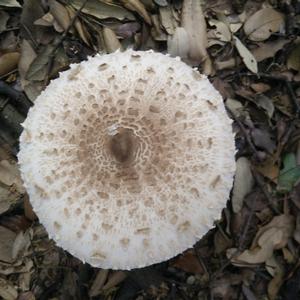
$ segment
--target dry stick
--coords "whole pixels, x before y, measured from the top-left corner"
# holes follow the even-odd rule
[[[275,205],[271,195],[269,193],[265,187],[265,183],[263,182],[262,181],[259,175],[252,167],[252,173],[255,180],[255,181],[261,190],[268,201],[273,212],[277,214],[278,215],[282,214],[281,213]]]
[[[227,106],[226,108],[230,115],[233,120],[237,123],[241,130],[244,135],[245,138],[249,146],[257,158],[259,159],[259,154],[256,149],[245,127],[242,123]]]
[[[51,69],[53,65],[53,61],[55,57],[56,52],[63,41],[67,35],[69,31],[73,26],[77,18],[86,4],[87,4],[88,0],[85,0],[82,4],[81,6],[76,12],[71,21],[66,29],[60,37],[56,42],[53,49],[52,50],[50,56],[49,54],[49,59],[47,69],[47,75],[44,81],[45,86],[48,83],[49,79],[49,74]]]

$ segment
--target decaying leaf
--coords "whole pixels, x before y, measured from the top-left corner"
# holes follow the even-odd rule
[[[6,29],[6,25],[9,18],[9,15],[4,11],[0,10],[0,33]]]
[[[291,52],[288,57],[287,63],[287,67],[290,69],[297,70],[295,71],[300,71],[300,43],[297,43]]]
[[[248,50],[236,36],[233,37],[233,38],[235,42],[235,45],[244,63],[248,69],[254,73],[257,73],[258,71],[257,61],[256,60],[252,53]]]
[[[159,9],[159,13],[160,21],[162,26],[169,35],[173,35],[177,26],[176,21],[172,13],[171,8],[171,7],[167,6],[169,7],[160,7]]]
[[[7,300],[16,300],[18,295],[17,289],[16,289],[12,283],[8,281],[3,278],[0,277],[0,295],[2,299]]]
[[[271,222],[259,229],[252,243],[250,250],[246,250],[236,257],[232,258],[232,262],[238,265],[242,263],[253,264],[257,264],[265,262],[273,256],[273,251],[283,248],[287,244],[288,240],[292,235],[294,230],[294,217],[291,215],[284,215],[275,216]],[[231,249],[227,252],[228,258],[237,249]]]
[[[230,28],[224,22],[214,19],[210,19],[209,22],[210,25],[216,27],[215,32],[215,36],[220,40],[224,42],[230,42],[232,38],[232,33],[231,35]]]
[[[182,59],[186,59],[188,57],[189,47],[189,37],[186,31],[183,27],[177,27],[173,36],[168,38],[168,52],[171,56],[175,57],[178,56],[182,58]]]
[[[271,119],[274,113],[275,107],[274,109],[274,105],[271,99],[268,97],[264,95],[258,95],[255,100],[255,102],[258,106],[259,107],[263,108],[267,113],[268,117]]]
[[[14,0],[1,0],[0,2],[0,6],[13,7],[21,7],[20,3],[18,1]]]
[[[244,25],[244,30],[249,39],[255,41],[263,41],[269,38],[271,34],[280,30],[284,25],[284,16],[272,8],[263,8],[254,14],[248,19]]]
[[[118,50],[119,49],[121,49],[121,45],[114,31],[107,27],[106,26],[103,30],[103,37],[105,45],[106,50],[108,53],[112,53]]]
[[[102,290],[103,287],[108,277],[109,271],[109,270],[102,269],[98,271],[96,276],[89,291],[89,296],[91,297],[95,297],[101,294]]]
[[[8,73],[16,69],[20,58],[20,53],[16,52],[9,52],[11,53],[2,54],[4,55],[0,56],[0,76],[6,75]]]
[[[0,247],[0,261],[3,261],[7,263],[11,263],[14,261],[13,252],[13,248],[14,244],[17,234],[10,230],[2,226],[0,226],[0,238],[1,242]]]
[[[49,4],[49,10],[51,14],[62,29],[65,30],[69,27],[71,20],[67,9],[60,3],[54,0],[52,0],[48,2]]]
[[[204,272],[203,268],[200,263],[199,260],[196,255],[194,250],[187,250],[181,255],[177,258],[175,260],[172,264],[172,266],[184,271],[184,272],[196,274],[200,274]]]
[[[138,0],[120,0],[121,4],[122,2],[124,6],[130,10],[135,11],[144,19],[144,21],[150,25],[152,24],[151,19],[148,13],[143,4],[143,3]]]
[[[254,182],[254,181],[251,170],[251,165],[248,159],[244,157],[240,157],[237,161],[236,168],[236,172],[233,190],[232,202],[233,212],[238,213],[241,209],[243,205],[243,201],[245,196],[250,192],[253,186]]]
[[[127,275],[127,273],[123,271],[114,271],[109,277],[107,282],[106,283],[103,287],[103,290],[107,290],[111,288],[116,286],[126,279]]]
[[[93,16],[100,19],[113,18],[120,20],[128,19],[129,20],[135,20],[135,18],[133,14],[127,10],[122,7],[112,4],[110,4],[104,3],[98,0],[88,0],[81,12],[85,13]],[[70,4],[78,10],[82,5],[83,1],[84,0],[73,0],[69,1],[69,5]]]
[[[277,187],[278,191],[283,192],[287,192],[291,191],[293,187],[300,179],[300,167],[297,163],[296,159],[295,154],[291,153],[287,153],[283,159],[283,168],[280,172],[278,180],[278,185]]]
[[[268,130],[261,128],[253,128],[251,131],[251,136],[255,145],[259,148],[266,151],[270,154],[271,154],[275,151],[276,147],[275,142],[272,140],[270,132],[268,132]]]

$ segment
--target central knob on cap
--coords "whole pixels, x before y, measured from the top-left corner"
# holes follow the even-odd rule
[[[134,136],[132,131],[128,129],[125,129],[119,128],[117,133],[113,136],[111,137],[110,144],[110,148],[111,152],[116,159],[120,162],[125,162],[129,160],[132,156],[134,148]]]

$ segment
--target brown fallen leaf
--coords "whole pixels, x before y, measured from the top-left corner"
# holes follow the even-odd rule
[[[50,12],[56,21],[60,26],[63,30],[67,30],[71,22],[71,19],[69,15],[68,11],[65,7],[65,6],[58,2],[54,0],[50,0],[49,2],[48,0],[49,10]]]
[[[244,25],[244,30],[249,39],[253,41],[263,41],[269,38],[271,34],[280,30],[284,25],[284,16],[272,8],[263,8],[255,13],[251,16],[247,20]]]
[[[177,23],[172,12],[172,8],[169,6],[165,7],[160,7],[159,10],[159,16],[161,25],[169,35],[173,35],[177,26]]]
[[[126,8],[130,10],[135,11],[144,19],[144,21],[150,25],[152,24],[151,19],[143,3],[138,0],[120,0],[120,1]]]
[[[107,53],[112,53],[122,48],[122,47],[114,31],[107,27],[104,27],[103,30],[103,37],[105,45],[105,50],[106,48]]]
[[[266,262],[273,255],[273,251],[283,248],[287,244],[288,240],[292,235],[294,230],[294,226],[295,221],[293,215],[284,215],[275,216],[271,222],[259,229],[255,237],[249,250],[246,250],[239,255],[231,259],[232,263],[238,265],[245,263],[248,264],[257,264]],[[233,248],[227,251],[227,256],[230,257],[237,250]]]
[[[246,66],[251,72],[256,73],[258,72],[258,67],[257,62],[254,56],[246,47],[235,35],[233,38],[236,48],[238,51],[243,61]]]
[[[102,290],[103,287],[108,277],[109,271],[110,270],[102,269],[98,271],[96,276],[89,291],[89,296],[91,297],[95,297],[101,294]]]
[[[177,258],[176,258],[174,262],[171,263],[172,266],[181,270],[188,273],[199,274],[204,273],[203,267],[201,265],[196,255],[194,250],[187,250],[181,255]]]
[[[1,56],[0,57],[0,76],[6,75],[8,73],[16,69],[17,68],[20,57],[20,53],[18,52],[11,52],[4,54]]]
[[[36,214],[34,213],[33,209],[29,200],[29,198],[27,194],[25,194],[24,197],[24,214],[26,218],[32,221],[36,220],[37,218]]]
[[[295,71],[300,71],[300,42],[298,42],[298,43],[294,45],[293,49],[289,55],[287,61],[287,67],[290,69],[297,70]]]
[[[0,277],[0,295],[2,299],[7,300],[16,300],[18,295],[17,289],[14,286],[10,281],[5,280],[5,279]]]
[[[0,261],[3,261],[7,263],[13,263],[14,260],[13,255],[13,248],[14,244],[17,234],[10,230],[5,227],[1,226],[0,227],[0,238],[1,242],[0,249]]]
[[[107,290],[111,288],[116,286],[125,280],[127,276],[127,273],[123,271],[115,271],[110,275],[112,276],[109,276],[108,280],[104,286],[103,285],[103,290]]]

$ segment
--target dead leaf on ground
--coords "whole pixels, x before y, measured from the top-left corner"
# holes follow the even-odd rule
[[[18,1],[14,0],[1,0],[0,4],[0,8],[1,6],[12,7],[19,7],[17,8],[21,7],[20,3]]]
[[[251,170],[251,165],[248,159],[244,157],[240,157],[237,161],[236,166],[236,171],[233,189],[232,203],[233,211],[237,214],[241,209],[243,205],[243,201],[245,196],[250,192],[253,186],[254,182],[254,181]]]
[[[14,286],[10,281],[5,280],[5,279],[0,277],[0,296],[5,300],[16,300],[18,295],[17,289]]]
[[[275,216],[271,222],[259,229],[251,245],[250,250],[246,250],[239,255],[231,259],[232,263],[239,265],[242,263],[253,264],[257,264],[266,262],[273,255],[273,251],[283,248],[287,244],[288,240],[292,235],[294,230],[294,217],[291,215],[284,215]],[[228,249],[231,251],[227,251],[227,256],[230,257],[237,249]]]
[[[106,283],[103,287],[103,290],[107,290],[112,288],[118,285],[126,279],[127,275],[127,273],[123,271],[113,271],[111,275],[109,277]]]
[[[277,32],[281,29],[283,29],[284,23],[284,16],[272,8],[263,8],[255,13],[247,19],[244,25],[244,30],[249,39],[253,41],[263,41],[269,38],[273,32]]]
[[[232,35],[229,28],[226,23],[223,22],[215,19],[211,19],[208,21],[211,26],[215,26],[217,28],[213,31],[215,31],[215,37],[224,42],[230,42],[232,38]]]
[[[8,263],[13,263],[14,259],[13,255],[13,251],[14,243],[16,239],[17,234],[10,230],[2,226],[0,226],[0,238],[1,242],[0,249],[0,261],[2,261]]]
[[[252,53],[248,50],[246,46],[244,46],[240,39],[235,36],[234,35],[233,39],[235,43],[236,48],[243,61],[246,66],[251,72],[256,73],[258,72],[258,67],[257,62],[255,58]]]
[[[177,258],[176,258],[174,262],[172,262],[172,266],[184,271],[184,272],[196,274],[200,274],[204,273],[203,267],[201,265],[195,253],[195,250],[187,250],[181,255]]]
[[[256,103],[258,107],[263,108],[266,112],[270,120],[272,118],[275,110],[273,102],[270,98],[264,95],[258,95],[255,99],[255,103]]]
[[[98,271],[96,276],[89,291],[89,296],[91,297],[95,297],[101,294],[102,290],[103,287],[108,277],[109,271],[110,270],[102,269]]]
[[[122,48],[122,47],[114,31],[107,27],[106,27],[104,28],[103,29],[103,37],[107,53],[112,53]]]
[[[141,1],[137,0],[120,0],[121,3],[128,9],[136,12],[143,18],[146,23],[150,25],[152,24],[151,19],[144,5]]]
[[[11,53],[2,54],[4,55],[0,56],[0,76],[6,75],[8,73],[16,69],[20,58],[20,53],[16,52],[9,52]]]
[[[289,55],[287,61],[287,67],[290,69],[297,70],[295,71],[300,71],[300,43],[297,43]]]
[[[177,26],[177,23],[174,17],[172,12],[172,8],[168,6],[169,7],[160,7],[159,10],[159,16],[161,25],[169,35],[173,35]]]
[[[1,10],[0,13],[0,33],[6,29],[6,25],[8,20],[9,20],[9,14],[8,14],[4,11]]]
[[[120,6],[115,5],[113,4],[109,4],[111,5],[98,1],[100,0],[89,0],[86,4],[82,10],[82,12],[93,16],[99,19],[115,18],[119,20],[123,20],[126,19],[131,20],[135,20],[135,18],[133,14],[127,10]],[[71,0],[69,3],[77,10],[82,6],[83,0]]]
[[[60,26],[63,30],[67,30],[71,22],[71,18],[70,17],[67,9],[60,3],[54,0],[50,0],[52,1],[49,1],[49,11],[53,16],[56,21]]]

